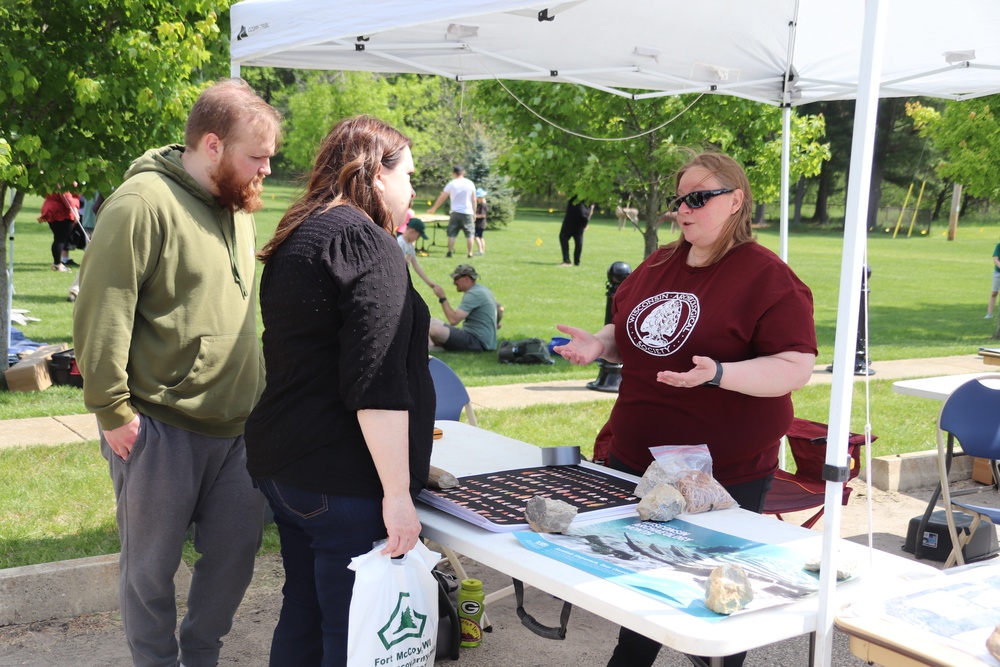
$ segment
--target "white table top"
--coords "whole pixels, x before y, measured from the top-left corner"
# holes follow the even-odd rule
[[[493,533],[419,503],[418,509],[424,530],[423,535],[485,565],[682,652],[707,656],[729,655],[815,631],[819,600],[816,595],[792,603],[742,614],[716,622],[702,620],[666,604],[523,547],[511,533]],[[540,448],[457,422],[438,421],[444,435],[435,445],[431,463],[459,476],[542,464]],[[736,508],[683,517],[686,521],[725,533],[794,549],[809,557],[822,553],[822,533]],[[842,557],[857,562],[863,575],[836,587],[837,607],[861,596],[873,580],[883,583],[927,576],[932,567],[883,552],[874,551],[848,541],[838,541],[838,550]]]
[[[897,393],[942,401],[946,398],[959,386],[970,380],[988,375],[994,375],[998,373],[973,373],[969,374],[949,375],[898,381],[893,384],[893,390]],[[990,386],[1000,386],[1000,381],[995,385],[991,381],[986,384]]]

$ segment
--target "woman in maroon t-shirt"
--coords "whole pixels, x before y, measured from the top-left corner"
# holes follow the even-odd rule
[[[608,424],[610,435],[610,466],[640,475],[653,460],[649,446],[707,444],[713,460],[713,474],[743,508],[760,513],[776,467],[779,444],[793,417],[790,392],[805,385],[813,370],[817,351],[811,292],[775,254],[756,243],[751,230],[752,195],[745,172],[733,159],[721,154],[701,154],[690,161],[676,174],[673,207],[682,237],[652,253],[620,286],[614,298],[612,322],[594,334],[561,324],[559,330],[572,336],[569,344],[554,349],[573,364],[587,364],[599,358],[623,364],[619,394]],[[623,628],[609,667],[652,665],[660,647],[656,642]],[[726,657],[725,666],[741,665],[745,654]]]

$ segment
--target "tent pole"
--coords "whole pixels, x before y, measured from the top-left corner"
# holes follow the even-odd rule
[[[783,75],[782,94],[782,136],[781,159],[780,230],[779,228],[780,244],[779,253],[782,260],[787,263],[788,259],[788,242],[789,180],[790,144],[791,140],[790,121],[793,81],[793,66],[799,9],[799,0],[795,0],[792,19],[789,23],[789,31],[786,58],[786,68]],[[782,447],[782,470],[784,462],[784,447]]]
[[[849,435],[853,388],[853,365],[859,319],[859,302],[867,236],[867,216],[881,73],[882,69],[889,0],[869,0],[865,5],[865,18],[861,51],[848,189],[835,346],[826,465],[843,467],[848,458],[847,443]],[[814,664],[830,666],[832,658],[832,643],[837,565],[837,542],[840,538],[841,503],[843,482],[828,481],[826,485],[823,542],[823,563],[820,576],[820,596]]]
[[[791,112],[790,99],[790,92],[786,90],[785,95],[785,102],[782,108],[782,136],[781,159],[780,234],[780,257],[784,262],[788,262],[789,209],[790,169],[790,116]]]
[[[241,67],[239,63],[231,60],[230,76],[233,78],[240,78],[241,72]]]

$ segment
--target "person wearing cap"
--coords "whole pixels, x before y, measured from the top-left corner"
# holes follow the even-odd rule
[[[397,237],[397,242],[404,255],[406,261],[426,284],[433,289],[436,285],[423,271],[417,259],[417,255],[415,245],[417,238],[427,239],[425,225],[421,219],[413,217],[408,220],[406,229],[402,234]]]
[[[454,250],[455,242],[459,229],[463,230],[467,244],[467,256],[471,258],[473,254],[475,228],[476,192],[476,187],[473,182],[465,177],[464,167],[456,165],[453,169],[454,178],[447,184],[427,213],[432,215],[446,198],[450,196],[450,215],[447,229],[448,247],[446,257],[452,257]]]
[[[432,288],[442,306],[447,323],[432,317],[429,333],[431,346],[438,346],[450,351],[491,351],[497,348],[497,303],[490,290],[477,282],[479,277],[474,267],[468,264],[459,264],[451,274],[455,287],[463,296],[457,309],[451,306],[442,286],[436,284]]]
[[[478,255],[485,255],[485,248],[484,233],[487,226],[487,213],[488,209],[486,199],[487,191],[482,188],[477,188],[476,193],[477,200],[475,218],[475,239],[478,249]]]

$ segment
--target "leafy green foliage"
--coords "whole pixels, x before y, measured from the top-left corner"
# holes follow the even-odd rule
[[[446,182],[452,165],[466,161],[473,130],[471,123],[462,124],[456,113],[461,114],[460,102],[455,100],[455,83],[434,76],[390,75],[360,72],[310,71],[295,71],[294,81],[274,93],[277,106],[286,112],[285,142],[281,154],[291,170],[302,174],[311,168],[317,147],[336,122],[346,117],[361,114],[369,114],[388,122],[412,139],[414,158],[418,168],[412,179],[416,188],[428,186],[438,190]],[[247,73],[252,78],[274,83],[274,77],[266,74],[269,68],[259,68],[263,72]]]
[[[0,5],[0,56],[9,85],[0,88],[0,135],[10,146],[10,163],[0,169],[0,185],[43,194],[75,181],[106,190],[115,185],[130,161],[153,144],[180,140],[185,115],[204,84],[197,78],[218,46],[217,14],[229,4],[202,0],[159,1],[139,3],[110,0],[68,0],[59,3],[23,0]]]
[[[529,192],[543,192],[552,186],[566,195],[612,207],[630,202],[638,207],[643,226],[644,253],[648,255],[658,246],[657,219],[673,189],[672,174],[687,160],[688,150],[723,150],[745,165],[758,201],[773,201],[779,197],[781,110],[738,98],[716,96],[662,97],[638,101],[575,85],[523,82],[483,82],[477,87],[475,101],[480,114],[491,127],[502,127],[507,134],[507,146],[499,161],[517,187]],[[821,162],[829,156],[828,149],[817,141],[824,131],[821,117],[795,117],[791,168],[792,178],[819,173]]]
[[[907,112],[913,119],[922,136],[927,137],[945,154],[944,160],[937,167],[939,174],[950,181],[962,184],[971,195],[997,200],[1000,196],[1000,163],[997,158],[1000,153],[1000,118],[996,115],[1000,106],[1000,94],[981,98],[959,102],[949,101],[942,112],[918,103],[907,104]]]

